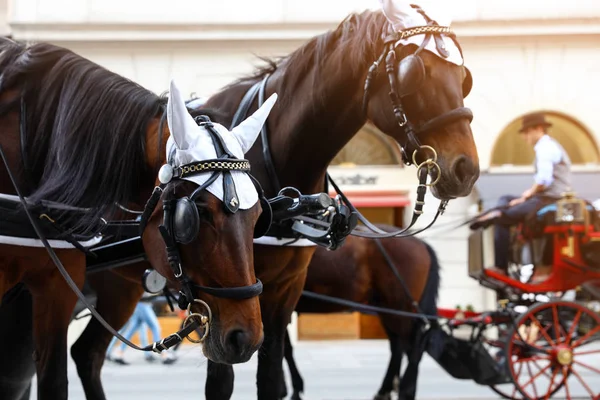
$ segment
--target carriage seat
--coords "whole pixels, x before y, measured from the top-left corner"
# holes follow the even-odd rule
[[[553,233],[563,227],[581,226],[585,228],[587,224],[586,230],[600,231],[600,220],[598,212],[591,203],[585,200],[577,198],[572,194],[568,193],[561,198],[550,204],[543,206],[529,218],[526,221],[523,228],[528,237],[538,237],[544,234]]]
[[[536,212],[535,216],[528,225],[528,233],[533,243],[544,242],[544,246],[551,245],[553,234],[574,233],[581,251],[582,258],[585,263],[593,267],[598,266],[600,269],[600,218],[599,211],[588,201],[578,198],[572,193],[567,193],[562,198],[551,204],[545,206]]]

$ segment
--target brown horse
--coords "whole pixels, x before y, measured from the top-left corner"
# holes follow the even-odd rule
[[[334,30],[316,37],[277,63],[273,63],[250,77],[239,80],[208,100],[205,106],[218,107],[232,116],[245,93],[267,77],[265,93],[279,92],[281,96],[266,125],[273,169],[263,155],[263,137],[247,154],[255,166],[256,174],[269,196],[275,195],[281,187],[292,186],[304,193],[315,193],[323,190],[327,167],[334,157],[368,120],[399,142],[410,156],[415,149],[406,144],[410,141],[392,111],[397,105],[390,98],[388,80],[383,73],[370,77],[369,91],[365,97],[365,83],[371,66],[387,47],[386,35],[393,33],[383,13],[367,11],[349,16]],[[479,174],[477,150],[473,140],[468,117],[450,118],[452,112],[463,107],[463,99],[470,89],[470,77],[466,68],[445,61],[429,52],[421,52],[419,61],[424,63],[424,75],[414,92],[403,93],[402,102],[408,120],[421,126],[429,121],[437,121],[436,127],[418,134],[419,142],[432,146],[437,151],[441,174],[433,192],[438,198],[449,199],[468,194]],[[301,294],[314,247],[283,247],[256,245],[255,250],[255,269],[265,288],[261,301],[265,338],[258,361],[257,383],[259,399],[279,399],[285,333],[292,313]],[[208,399],[230,399],[233,384],[233,369],[229,366],[209,362],[205,394]],[[414,61],[415,45],[392,47],[388,67],[400,75],[397,80],[392,79],[396,91],[404,91],[407,79],[418,78],[410,72],[413,65],[402,64],[404,60]],[[417,152],[417,163],[424,161],[424,154]],[[366,110],[363,106],[364,97],[368,99]]]
[[[262,98],[276,91],[280,96],[265,127],[273,169],[263,155],[264,139],[259,139],[246,155],[253,165],[253,171],[270,197],[275,196],[283,186],[292,186],[304,193],[323,192],[327,167],[334,157],[368,120],[403,145],[408,155],[406,162],[414,155],[417,163],[423,163],[431,154],[414,146],[414,135],[418,136],[418,142],[436,149],[439,169],[433,168],[431,174],[439,180],[432,190],[439,199],[450,199],[469,194],[479,174],[478,157],[470,126],[470,114],[464,112],[463,100],[471,88],[471,77],[466,67],[450,63],[425,50],[415,57],[416,45],[394,45],[392,28],[382,13],[367,11],[360,14],[352,14],[335,29],[312,39],[288,56],[261,69],[251,76],[232,83],[207,101],[206,107],[215,107],[227,115],[219,122],[230,125],[241,101],[247,91],[267,78]],[[285,332],[304,285],[308,265],[315,250],[314,246],[275,246],[257,243],[254,247],[255,272],[264,284],[264,291],[260,301],[265,335],[265,339],[261,347],[257,377],[258,399],[279,399]],[[139,264],[99,273],[89,280],[105,313],[109,311],[116,326],[124,324],[131,314],[141,292],[139,278],[147,265]],[[100,369],[111,336],[92,320],[72,350],[88,398],[103,399],[100,377]],[[230,398],[234,383],[233,367],[209,361],[205,394],[207,399]],[[389,75],[381,71],[375,75],[369,73],[369,69],[381,54],[392,54],[389,66],[398,79],[392,79],[393,89],[401,92],[401,108],[390,99]],[[393,107],[410,122],[400,125]],[[258,100],[253,100],[246,111],[258,108]],[[368,95],[365,96],[365,81],[369,75]],[[406,126],[419,126],[411,133]],[[417,85],[411,92],[405,89]],[[268,170],[276,171],[272,177]]]
[[[438,315],[436,306],[440,277],[440,268],[435,252],[427,243],[413,237],[381,239],[379,244],[374,240],[350,236],[343,247],[333,253],[318,247],[310,263],[304,290],[311,292],[353,302],[372,305],[389,309],[411,312],[416,311],[412,301],[416,301],[420,311],[427,315]],[[418,369],[422,353],[419,341],[424,321],[421,319],[381,313],[379,317],[390,341],[391,357],[385,377],[375,399],[379,400],[390,399],[395,378],[399,377],[403,355],[407,355],[409,362],[407,370],[400,381],[398,399],[415,399]],[[296,307],[297,314],[308,313],[328,313],[349,311],[351,307],[308,297],[301,297]],[[304,383],[293,358],[293,348],[287,335],[285,346],[285,357],[291,374],[293,390],[292,400],[302,399],[300,395],[304,390]],[[395,231],[397,227],[382,225],[376,225],[387,231]],[[380,249],[381,245],[389,257],[390,264]],[[285,392],[285,381],[281,384]],[[410,295],[406,292],[405,287],[409,289]]]
[[[231,148],[232,143],[245,143],[249,148],[261,129],[254,122],[249,135],[248,125],[235,132],[206,122],[200,127],[188,112],[180,94],[172,84],[168,100],[64,48],[44,43],[27,46],[8,39],[0,39],[0,149],[4,163],[0,167],[0,194],[17,194],[20,202],[13,213],[3,212],[2,218],[15,218],[19,211],[25,215],[12,237],[4,224],[0,249],[0,298],[21,281],[32,295],[34,356],[38,378],[39,399],[67,399],[66,336],[76,298],[72,288],[81,289],[85,275],[85,253],[76,246],[83,236],[94,238],[103,232],[106,220],[123,218],[122,207],[143,209],[143,243],[150,264],[184,293],[192,311],[204,315],[209,303],[213,313],[203,328],[211,328],[204,345],[204,355],[217,362],[245,362],[264,341],[258,295],[262,287],[254,276],[252,246],[254,228],[261,213],[255,186],[246,174],[250,167],[247,161],[233,159],[231,152],[244,156],[241,148]],[[50,247],[35,246],[36,233],[27,239],[29,222],[47,234],[53,228],[63,232],[55,243],[72,244],[55,250],[58,261]],[[13,385],[3,374],[1,399],[12,399],[21,395],[19,385]],[[257,199],[251,207],[230,207],[230,198],[234,195]],[[16,319],[2,321],[4,331],[27,326]],[[216,168],[206,155],[214,154],[228,166]],[[9,360],[2,358],[12,368],[31,360],[20,358]],[[181,215],[198,215],[194,225],[191,220],[181,221]],[[62,272],[71,276],[73,286],[69,286]],[[61,274],[53,261],[64,264]],[[203,173],[185,171],[192,166]],[[216,188],[214,182],[227,182]]]

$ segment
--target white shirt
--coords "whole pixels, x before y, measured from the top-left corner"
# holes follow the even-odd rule
[[[550,186],[554,179],[554,166],[562,161],[564,156],[566,163],[571,164],[567,154],[563,150],[561,145],[555,140],[545,133],[534,146],[536,157],[535,163],[536,171],[534,178],[535,183],[546,186]]]

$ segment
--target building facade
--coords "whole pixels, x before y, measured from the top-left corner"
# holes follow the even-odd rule
[[[206,2],[191,0],[162,1],[154,0],[0,0],[0,27],[1,33],[23,41],[48,41],[68,48],[159,93],[167,90],[170,78],[175,78],[184,92],[208,96],[261,63],[256,56],[281,56],[293,51],[310,38],[333,28],[351,12],[378,8],[378,0],[319,1],[315,0],[226,0]],[[485,1],[465,0],[422,1],[423,5],[452,7],[453,27],[463,48],[466,64],[474,77],[474,86],[465,103],[475,113],[472,125],[483,173],[531,174],[532,153],[520,141],[516,133],[521,115],[532,111],[547,110],[554,125],[553,133],[564,145],[579,171],[597,172],[599,159],[600,119],[595,93],[600,93],[600,33],[600,2],[593,0],[566,2],[554,0],[491,0]],[[401,207],[414,200],[416,185],[415,168],[402,168],[394,145],[373,128],[368,126],[339,154],[330,171],[346,190],[362,195],[363,207]],[[446,232],[440,228],[421,235],[437,250],[443,268],[440,307],[472,305],[478,310],[491,307],[494,301],[489,291],[467,277],[467,228]],[[446,213],[439,221],[440,226],[463,219],[477,211],[477,200],[485,199],[486,193],[475,190],[470,197],[452,201]],[[433,217],[438,200],[428,198],[423,224]],[[388,195],[387,201],[366,198],[369,192]],[[398,224],[398,218],[388,216],[393,222]]]

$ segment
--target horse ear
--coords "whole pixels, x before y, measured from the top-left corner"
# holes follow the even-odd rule
[[[275,93],[269,97],[259,109],[255,111],[252,115],[242,122],[231,131],[233,135],[239,142],[244,154],[248,152],[256,140],[269,114],[277,99],[277,94]]]
[[[170,133],[174,140],[177,146],[181,150],[185,150],[189,148],[192,142],[192,138],[198,134],[198,126],[190,114],[185,104],[185,101],[181,93],[174,80],[171,80],[167,106],[167,120]]]

